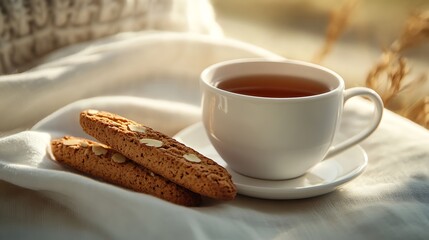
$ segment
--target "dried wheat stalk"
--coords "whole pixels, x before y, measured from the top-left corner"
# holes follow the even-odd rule
[[[346,0],[344,4],[339,8],[331,12],[329,23],[326,32],[325,40],[324,44],[318,53],[314,56],[313,61],[315,63],[319,63],[329,54],[338,38],[339,38],[346,29],[349,23],[352,13],[356,7],[359,0]]]
[[[428,128],[429,128],[429,95],[410,105],[402,104],[398,109],[394,109],[393,103],[398,99],[401,94],[414,91],[424,84],[427,79],[424,75],[415,79],[406,79],[409,72],[408,64],[406,60],[402,55],[403,51],[410,48],[415,47],[429,39],[429,11],[424,12],[415,12],[410,15],[398,39],[393,42],[388,48],[384,50],[378,61],[368,73],[366,81],[366,86],[371,88],[378,92],[382,98],[386,107],[396,111],[398,113]],[[347,0],[340,8],[332,12],[328,27],[326,33],[324,44],[319,52],[313,57],[313,62],[320,63],[329,53],[338,39],[346,29],[350,21],[351,14],[357,6],[358,0]]]
[[[385,51],[380,58],[378,62],[371,70],[367,76],[366,82],[366,86],[373,89],[378,93],[379,93],[386,107],[389,107],[389,104],[394,97],[404,90],[404,77],[408,74],[409,70],[406,60],[396,52],[389,51]],[[410,86],[406,87],[410,89]]]
[[[424,75],[418,78],[407,81],[406,77],[409,72],[406,60],[400,54],[405,50],[417,46],[425,41],[429,40],[429,11],[425,12],[416,12],[412,14],[406,22],[405,26],[399,38],[393,42],[389,48],[384,51],[379,60],[370,71],[366,80],[366,86],[372,88],[380,94],[387,108],[389,108],[392,101],[406,91],[412,91],[423,85],[427,79]],[[428,128],[429,118],[429,96],[426,96],[410,106],[411,105],[403,105],[396,112]]]
[[[429,96],[426,96],[421,99],[412,105],[408,108],[403,109],[399,114],[400,114],[421,125],[424,127],[429,129]]]
[[[429,11],[424,12],[413,12],[407,20],[404,28],[400,36],[391,46],[392,51],[401,52],[407,49],[419,45],[425,41],[429,40]]]

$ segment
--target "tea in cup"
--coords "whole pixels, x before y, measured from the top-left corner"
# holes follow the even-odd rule
[[[227,163],[230,168],[240,174],[255,178],[270,180],[283,180],[301,176],[318,163],[357,144],[369,136],[377,127],[380,123],[383,111],[383,102],[376,92],[368,88],[360,87],[345,89],[344,81],[338,74],[331,70],[315,64],[299,61],[289,60],[277,61],[258,59],[240,59],[218,63],[208,67],[202,72],[200,83],[202,91],[202,117],[205,130],[211,143],[219,154]],[[333,145],[334,136],[338,131],[344,104],[349,99],[355,96],[364,96],[371,100],[375,106],[372,120],[369,126],[356,135],[337,144]]]

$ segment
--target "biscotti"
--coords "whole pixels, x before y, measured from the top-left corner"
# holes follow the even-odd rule
[[[220,165],[191,148],[160,132],[131,120],[125,118],[111,113],[94,110],[81,111],[80,118],[80,123],[84,131],[95,138],[99,141],[111,147],[131,160],[164,177],[196,193],[212,198],[222,200],[231,200],[235,198],[237,191],[229,173]]]
[[[67,136],[60,139],[51,140],[51,147],[53,155],[57,161],[79,171],[113,184],[139,192],[146,193],[177,204],[188,206],[196,206],[200,204],[201,200],[201,196],[186,189],[144,168],[115,151],[107,146],[89,140]]]

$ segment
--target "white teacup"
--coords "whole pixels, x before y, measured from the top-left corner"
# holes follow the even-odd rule
[[[382,117],[383,105],[381,98],[372,89],[360,87],[345,90],[344,80],[336,73],[322,66],[304,62],[291,60],[277,61],[254,59],[241,59],[218,63],[210,66],[202,72],[201,76],[203,123],[208,136],[215,149],[234,171],[247,176],[262,179],[277,180],[294,178],[304,174],[311,168],[321,161],[345,150],[365,139],[377,128]],[[343,108],[344,102],[351,98],[359,95],[366,96],[374,103],[375,107],[372,120],[368,127],[356,135],[338,144],[333,146],[334,136],[338,130]],[[296,94],[287,92],[294,86],[296,91],[307,90],[313,93]],[[266,93],[262,93],[263,88],[275,86]],[[242,92],[238,88],[250,88],[250,92]],[[271,96],[275,90],[279,90],[279,96]],[[248,95],[253,93],[259,96]]]

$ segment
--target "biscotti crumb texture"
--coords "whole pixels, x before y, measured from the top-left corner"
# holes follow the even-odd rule
[[[235,198],[237,191],[229,173],[220,165],[191,148],[162,133],[151,128],[112,113],[93,110],[81,111],[80,118],[80,123],[84,131],[101,142],[111,147],[137,163],[158,174],[196,193],[212,198],[222,200],[231,200]]]
[[[88,140],[69,136],[66,136],[60,139],[51,140],[51,147],[53,155],[57,161],[79,171],[113,184],[139,192],[145,193],[178,204],[186,206],[198,206],[201,202],[201,196],[186,189],[146,169],[105,145]]]

